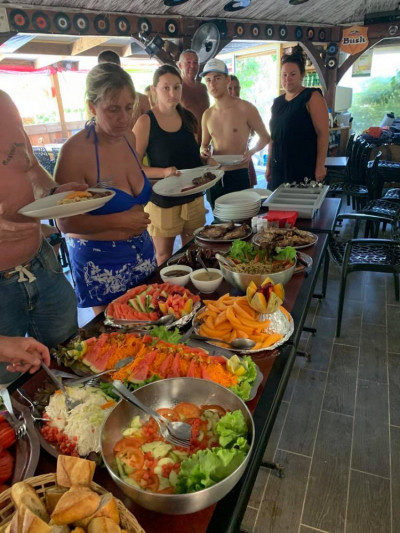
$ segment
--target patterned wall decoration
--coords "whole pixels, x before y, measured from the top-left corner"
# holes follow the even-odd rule
[[[180,17],[160,17],[112,14],[103,13],[99,14],[72,12],[66,10],[57,12],[44,10],[6,8],[11,29],[22,32],[64,33],[80,35],[108,35],[112,36],[131,35],[136,36],[141,32],[145,32],[151,35],[158,34],[162,37],[186,37],[192,35],[203,21],[199,19],[184,19]],[[332,28],[324,27],[310,27],[295,25],[285,25],[262,23],[240,22],[228,19],[217,19],[213,22],[223,24],[225,28],[223,34],[224,39],[253,39],[291,41],[295,40],[304,42],[308,41],[321,42],[332,40]]]

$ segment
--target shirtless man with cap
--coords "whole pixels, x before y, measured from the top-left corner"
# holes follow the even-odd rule
[[[208,108],[210,104],[206,86],[196,80],[199,70],[199,62],[197,53],[193,50],[188,49],[182,52],[179,59],[178,64],[183,79],[181,105],[194,114],[198,122],[198,131],[197,140],[200,145],[201,143],[202,129],[201,124],[204,111]]]
[[[215,104],[204,112],[202,123],[202,136],[201,155],[209,158],[212,163],[210,146],[212,142],[214,155],[242,155],[243,159],[239,164],[233,167],[225,168],[225,176],[217,184],[207,191],[207,197],[213,209],[217,198],[225,194],[246,189],[250,187],[248,170],[250,158],[270,142],[270,137],[256,107],[250,103],[230,95],[228,91],[230,80],[227,67],[223,61],[215,58],[207,62],[201,75],[205,80],[208,91],[215,100]],[[260,137],[253,149],[248,149],[248,142],[251,129]]]

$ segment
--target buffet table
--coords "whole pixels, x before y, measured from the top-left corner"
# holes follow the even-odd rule
[[[299,341],[315,286],[328,243],[329,235],[333,230],[335,218],[341,202],[336,199],[326,199],[315,219],[309,221],[299,220],[297,226],[318,233],[318,241],[304,251],[312,257],[313,265],[311,269],[295,275],[285,287],[286,296],[284,304],[294,319],[294,333],[286,344],[275,350],[256,353],[252,356],[263,375],[263,380],[254,399],[247,403],[253,414],[255,426],[255,440],[253,452],[244,475],[234,489],[222,500],[217,504],[197,513],[189,515],[164,515],[152,512],[138,506],[122,493],[109,476],[105,468],[96,469],[95,481],[115,494],[134,514],[147,533],[170,532],[189,533],[220,532],[224,533],[238,531],[244,514],[281,401],[285,390],[296,355],[296,348]],[[45,375],[42,370],[31,376],[24,376],[9,386],[11,391],[22,385],[25,392],[32,397],[37,389],[44,383]],[[56,459],[42,451],[36,474],[55,472]],[[235,294],[240,294],[224,281],[216,292],[205,296],[209,299],[215,299],[228,292]],[[103,318],[99,314],[87,327],[96,326]],[[158,270],[148,283],[160,281]],[[190,283],[187,288],[192,291],[196,291]],[[193,242],[184,247],[194,246]]]

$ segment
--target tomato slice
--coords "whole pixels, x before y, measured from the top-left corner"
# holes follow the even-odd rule
[[[220,406],[215,404],[211,404],[209,405],[202,405],[200,411],[201,411],[201,415],[204,411],[209,410],[215,410],[218,414],[221,417],[225,415],[226,414],[226,410]]]
[[[197,405],[187,402],[184,402],[177,404],[174,408],[175,413],[179,416],[180,419],[193,418],[198,418],[200,415],[200,409]]]
[[[114,447],[114,453],[123,453],[121,454],[129,453],[133,450],[139,448],[144,442],[144,440],[137,437],[124,437],[124,438],[117,442]]]
[[[142,469],[144,464],[144,454],[142,450],[138,448],[133,448],[127,452],[126,456],[126,460],[129,465],[134,468],[138,470]]]
[[[130,474],[133,478],[140,486],[142,489],[147,490],[154,492],[157,492],[159,487],[159,479],[157,475],[146,470],[141,469],[134,472]]]
[[[180,420],[178,415],[177,415],[173,409],[165,408],[156,409],[158,410],[156,411],[162,416],[171,421],[178,421]]]

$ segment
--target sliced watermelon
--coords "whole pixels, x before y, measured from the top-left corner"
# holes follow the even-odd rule
[[[180,357],[181,357],[179,353],[177,353],[174,358],[173,362],[168,374],[168,378],[179,377],[181,377],[180,370]]]
[[[170,353],[162,363],[160,367],[158,372],[163,379],[164,379],[167,377],[169,368],[172,363],[173,359],[173,355],[171,354]]]
[[[137,365],[135,369],[134,369],[129,377],[129,381],[139,383],[143,381],[148,377],[149,371],[149,364],[144,360],[142,361],[141,361],[139,365]]]

